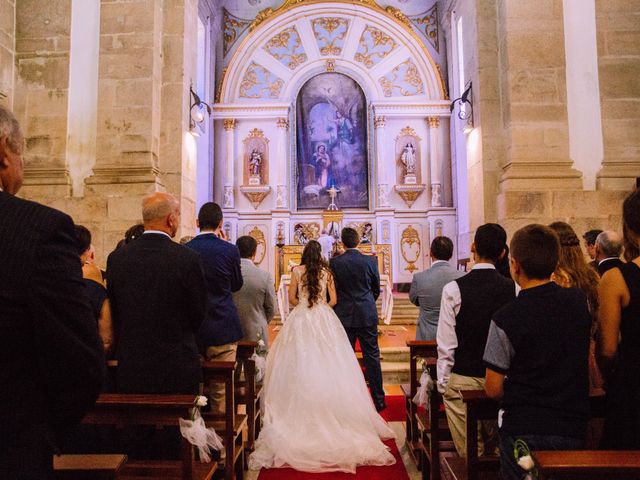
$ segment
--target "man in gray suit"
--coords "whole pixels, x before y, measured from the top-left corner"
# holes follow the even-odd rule
[[[243,279],[243,285],[241,289],[233,294],[233,300],[237,308],[244,336],[243,340],[256,341],[260,338],[265,342],[265,347],[268,347],[268,324],[274,316],[276,306],[274,283],[272,276],[267,272],[257,267],[253,262],[257,248],[257,242],[252,236],[242,236],[237,239],[236,244],[240,253],[241,261],[241,271]]]
[[[443,289],[446,284],[464,275],[466,273],[453,269],[448,262],[453,255],[453,243],[448,237],[438,236],[431,242],[430,253],[432,263],[431,267],[414,275],[409,295],[410,301],[420,308],[418,324],[416,334],[416,340],[435,340],[436,338],[441,299]]]

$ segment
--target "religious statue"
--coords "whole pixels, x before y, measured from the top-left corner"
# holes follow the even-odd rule
[[[365,223],[364,226],[361,241],[362,244],[370,244],[372,243],[373,231],[373,227],[371,223]]]
[[[306,236],[304,232],[303,225],[301,224],[296,224],[294,228],[294,238],[299,245],[305,245],[307,244],[309,240]]]
[[[329,156],[326,150],[326,145],[322,143],[316,147],[316,151],[313,155],[313,163],[315,164],[317,180],[319,186],[326,189],[329,185],[330,177],[329,173],[330,171],[331,161]]]
[[[253,149],[250,155],[249,162],[249,169],[250,175],[259,177],[262,163],[262,155],[257,149]]]
[[[405,168],[405,175],[414,175],[416,166],[415,149],[412,143],[407,143],[404,148],[401,156],[401,160]]]

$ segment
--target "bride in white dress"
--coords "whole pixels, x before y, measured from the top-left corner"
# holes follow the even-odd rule
[[[289,290],[289,302],[296,306],[289,315],[268,355],[264,387],[264,416],[262,429],[256,443],[256,448],[249,458],[250,469],[288,467],[307,472],[340,471],[354,473],[358,465],[392,465],[396,460],[381,439],[394,438],[392,430],[376,411],[357,360],[341,323],[331,307],[337,302],[332,275],[322,257],[320,243],[311,240],[305,247],[300,267],[293,268]],[[331,300],[327,304],[327,289]]]

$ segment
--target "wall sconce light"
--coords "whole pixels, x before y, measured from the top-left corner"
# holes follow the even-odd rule
[[[190,94],[193,101],[190,107],[189,126],[189,131],[195,136],[200,136],[204,130],[202,125],[205,120],[205,116],[204,112],[206,111],[209,116],[211,113],[211,106],[204,102],[200,98],[194,91],[191,84],[190,89]]]
[[[461,104],[457,115],[459,119],[466,121],[464,128],[464,133],[470,133],[474,127],[472,95],[472,82],[469,82],[468,86],[460,97],[453,101],[450,106],[450,110],[452,113],[457,103]]]

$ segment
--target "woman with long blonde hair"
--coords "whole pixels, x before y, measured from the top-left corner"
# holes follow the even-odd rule
[[[561,246],[559,260],[556,270],[552,276],[552,280],[562,287],[567,288],[576,287],[586,295],[590,312],[592,317],[590,352],[588,360],[589,364],[589,388],[591,395],[602,391],[603,381],[595,357],[595,338],[597,329],[598,295],[599,278],[596,272],[589,266],[581,249],[579,239],[572,227],[567,223],[558,221],[549,225],[559,236]]]

